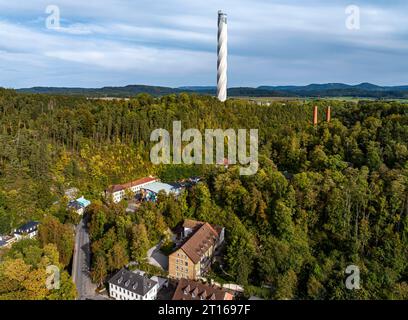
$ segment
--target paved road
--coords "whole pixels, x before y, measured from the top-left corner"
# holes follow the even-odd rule
[[[149,249],[147,253],[148,263],[156,266],[164,270],[168,270],[168,257],[161,252],[160,250],[161,244],[162,246],[162,241],[160,241],[157,245]]]
[[[90,276],[90,266],[91,262],[90,255],[90,243],[89,234],[84,219],[81,220],[76,229],[75,247],[72,271],[73,280],[76,285],[78,293],[78,299],[81,300],[91,299],[95,299],[97,295],[95,291],[96,285],[92,283]]]

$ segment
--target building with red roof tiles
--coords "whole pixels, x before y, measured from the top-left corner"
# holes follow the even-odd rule
[[[182,237],[183,241],[179,247],[173,253],[169,255],[169,276],[178,279],[182,278],[191,279],[197,279],[205,274],[211,265],[215,251],[224,242],[224,228],[217,226],[213,226],[209,223],[187,219],[183,222]]]
[[[126,192],[130,192],[135,193],[148,186],[148,185],[153,183],[159,181],[159,179],[152,177],[145,177],[123,184],[118,184],[110,186],[106,191],[105,189],[105,194],[107,197],[111,196],[114,203],[118,203],[119,202],[125,197],[126,193]]]
[[[178,283],[177,287],[174,293],[172,300],[233,300],[233,295],[227,291],[217,286],[202,283],[202,282],[185,279],[180,279]]]

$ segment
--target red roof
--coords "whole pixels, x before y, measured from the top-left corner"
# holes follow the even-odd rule
[[[191,280],[184,279],[180,279],[179,283],[173,296],[172,300],[233,300],[233,295],[221,288],[213,285],[205,284],[204,283]]]
[[[193,262],[195,264],[199,262],[201,258],[208,249],[215,244],[217,240],[219,235],[215,229],[208,223],[204,223],[181,247],[181,248]]]
[[[108,190],[111,193],[117,192],[119,191],[128,189],[135,186],[141,185],[146,183],[153,182],[157,181],[157,178],[151,177],[145,177],[137,180],[132,181],[124,184],[118,184],[110,186]]]

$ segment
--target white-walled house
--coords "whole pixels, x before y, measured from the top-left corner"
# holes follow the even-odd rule
[[[128,192],[136,193],[139,191],[150,184],[158,181],[158,179],[153,177],[146,177],[134,181],[123,184],[119,184],[110,186],[105,192],[106,197],[107,196],[111,196],[114,203],[118,203],[119,202],[125,197],[127,191]]]
[[[157,294],[159,290],[159,284],[155,281],[146,277],[144,273],[140,271],[135,271],[133,272],[123,268],[118,272],[108,281],[109,285],[109,293],[110,297],[116,300],[154,300],[157,298]]]
[[[11,245],[17,241],[16,237],[13,235],[0,235],[0,248],[11,247]]]
[[[68,204],[68,209],[75,211],[77,214],[82,215],[85,211],[85,210],[91,203],[90,201],[86,199],[83,196],[75,200],[71,200]]]
[[[34,221],[30,221],[17,229],[14,231],[14,235],[17,241],[23,239],[28,238],[32,239],[32,238],[36,237],[36,236],[38,232],[38,227],[39,223]]]

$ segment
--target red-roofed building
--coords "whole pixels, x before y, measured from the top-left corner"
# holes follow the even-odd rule
[[[219,287],[213,285],[205,284],[201,282],[190,280],[184,279],[180,279],[174,294],[172,300],[233,300],[233,295],[225,290]]]
[[[178,249],[169,255],[169,276],[178,279],[182,278],[191,279],[197,279],[205,274],[211,265],[215,250],[221,245],[224,240],[224,228],[217,226],[213,226],[208,223],[187,219],[183,225],[182,238],[185,240]]]
[[[159,179],[152,177],[145,177],[140,179],[136,180],[123,184],[118,184],[110,186],[106,191],[105,189],[105,196],[109,197],[110,196],[111,196],[114,203],[118,203],[119,202],[125,197],[126,193],[126,192],[130,192],[134,193],[139,192],[141,188],[145,188],[146,187],[150,184],[159,181]]]

